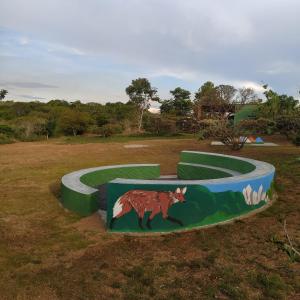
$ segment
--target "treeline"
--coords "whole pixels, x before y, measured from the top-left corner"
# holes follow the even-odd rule
[[[23,102],[7,101],[0,103],[0,132],[2,139],[10,139],[14,138],[23,141],[30,141],[38,139],[64,135],[80,135],[86,133],[91,133],[106,136],[117,133],[129,131],[133,123],[136,113],[136,107],[131,103],[108,103],[104,105],[97,103],[90,103],[84,104],[79,101],[70,103],[63,100],[52,100],[47,103],[37,102]]]
[[[152,87],[149,81],[145,78],[137,78],[125,90],[130,100],[126,103],[109,103],[103,104],[91,102],[84,104],[79,101],[71,102],[56,99],[45,103],[36,101],[32,102],[0,101],[0,144],[16,140],[29,141],[64,135],[73,135],[92,134],[105,137],[115,134],[122,134],[126,135],[137,134],[171,135],[179,133],[199,133],[209,138],[208,125],[215,124],[219,118],[229,118],[239,111],[243,106],[252,104],[256,107],[255,114],[251,120],[244,120],[244,126],[253,132],[272,133],[279,131],[288,135],[292,134],[293,140],[298,134],[300,139],[300,111],[298,102],[293,96],[281,95],[269,89],[265,85],[264,99],[260,99],[252,88],[242,88],[238,89],[230,85],[216,85],[209,81],[203,84],[194,94],[187,90],[180,87],[170,90],[170,99],[160,99],[156,88]],[[155,114],[148,111],[152,102],[157,102],[160,107],[160,114]],[[5,98],[7,90],[0,90],[1,101]]]

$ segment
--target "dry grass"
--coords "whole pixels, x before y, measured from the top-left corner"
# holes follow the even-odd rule
[[[20,143],[0,146],[0,299],[166,299],[300,299],[300,271],[298,258],[292,260],[277,242],[286,242],[281,220],[286,219],[288,231],[296,247],[300,248],[300,163],[294,159],[300,156],[300,149],[277,137],[282,146],[274,148],[246,148],[235,154],[268,161],[277,167],[277,187],[279,199],[273,206],[256,216],[227,225],[191,232],[152,237],[140,237],[113,235],[106,233],[100,220],[95,216],[81,220],[74,214],[65,211],[58,205],[59,182],[62,175],[73,170],[101,165],[124,163],[160,163],[164,174],[174,173],[179,152],[184,149],[231,153],[223,147],[210,147],[207,142],[198,142],[194,140],[149,140],[141,142],[149,148],[125,149],[122,143],[60,144],[51,141],[47,143]]]

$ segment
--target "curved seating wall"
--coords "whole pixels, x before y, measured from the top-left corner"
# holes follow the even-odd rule
[[[61,189],[61,202],[64,207],[83,216],[88,216],[99,209],[99,191],[97,187],[102,184],[106,183],[116,178],[154,179],[159,177],[160,171],[160,166],[157,164],[131,164],[129,165],[125,165],[109,166],[79,170],[66,175],[62,178]]]
[[[63,194],[62,201],[64,206],[83,215],[87,215],[97,209],[97,203],[94,199],[100,193],[94,188],[100,184],[108,181],[107,186],[107,224],[109,229],[113,231],[130,232],[152,231],[163,232],[197,227],[221,222],[244,215],[265,205],[271,200],[273,189],[272,184],[275,172],[274,167],[267,163],[244,158],[205,152],[183,151],[180,156],[180,161],[177,167],[177,173],[178,179],[159,179],[159,165],[136,165],[114,166],[83,170],[76,172],[75,176],[78,180],[75,184],[68,182],[70,173],[63,181]],[[178,201],[178,194],[174,194],[179,188],[182,193],[186,189],[184,196],[185,202]],[[155,214],[150,226],[148,221],[154,209]],[[167,206],[161,201],[169,201],[172,205]],[[90,189],[88,193],[82,191],[86,188]],[[137,174],[135,169],[141,170]],[[133,200],[137,199],[136,206]]]

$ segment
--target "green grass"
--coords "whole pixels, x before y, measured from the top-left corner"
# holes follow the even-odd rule
[[[146,135],[131,135],[127,136],[121,135],[115,135],[110,137],[92,136],[86,136],[64,137],[59,139],[59,143],[70,144],[76,144],[97,143],[125,143],[133,141],[153,140],[162,139],[189,139],[194,138],[194,135],[190,134],[176,134],[168,136],[160,136],[148,134]]]

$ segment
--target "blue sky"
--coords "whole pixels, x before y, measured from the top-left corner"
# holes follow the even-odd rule
[[[103,102],[127,101],[125,90],[132,80],[138,77],[147,77],[158,90],[161,98],[168,98],[170,89],[180,86],[194,92],[206,81],[210,80],[216,83],[232,84],[237,87],[248,86],[260,92],[262,83],[267,83],[276,91],[297,96],[300,88],[300,28],[299,24],[300,2],[295,0],[280,1],[276,0],[253,1],[221,0],[106,0],[63,0],[2,0],[0,6],[0,62],[1,66],[0,87],[8,89],[9,93],[6,99],[16,99],[24,101],[35,99],[46,101],[56,98],[70,100]]]

